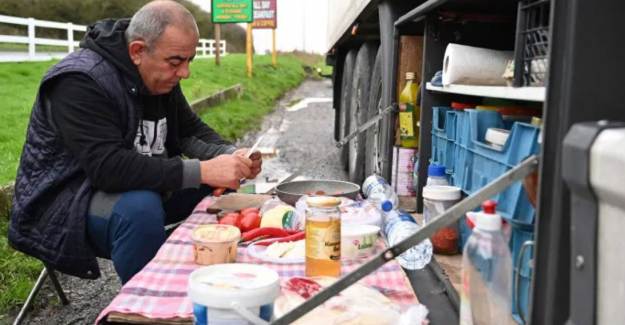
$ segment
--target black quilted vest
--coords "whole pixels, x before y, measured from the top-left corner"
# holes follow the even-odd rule
[[[57,270],[69,274],[85,278],[97,278],[100,274],[98,264],[86,235],[86,216],[93,188],[77,161],[62,145],[55,131],[56,126],[52,121],[49,105],[46,105],[46,90],[51,80],[63,74],[72,73],[83,73],[94,79],[115,103],[125,121],[124,140],[128,148],[133,148],[133,143],[138,124],[138,117],[141,115],[137,87],[116,68],[94,51],[87,49],[82,49],[66,57],[47,72],[42,81],[34,104],[15,184],[15,196],[13,202],[8,236],[10,244],[18,250],[35,257]]]

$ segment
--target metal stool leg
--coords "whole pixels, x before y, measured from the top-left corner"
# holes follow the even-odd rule
[[[63,305],[68,305],[69,301],[66,296],[55,273],[53,269],[48,269],[48,267],[45,268],[48,270],[48,274],[53,285]]]
[[[24,319],[28,310],[33,303],[34,299],[38,293],[42,286],[46,278],[49,277],[63,305],[69,304],[69,301],[66,296],[55,273],[53,269],[44,266],[34,286],[15,320],[14,319],[13,325],[20,325]]]
[[[46,277],[48,274],[48,270],[44,267],[39,276],[34,286],[24,304],[15,320],[14,319],[13,325],[17,325],[21,324],[25,317],[27,311],[31,306],[35,297],[39,291],[44,282]]]

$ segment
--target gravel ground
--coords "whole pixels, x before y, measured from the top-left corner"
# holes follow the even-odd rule
[[[340,166],[338,149],[334,145],[333,133],[334,125],[334,113],[331,102],[332,89],[330,80],[307,80],[296,89],[286,94],[278,103],[275,111],[265,118],[260,130],[246,135],[238,144],[242,146],[251,146],[260,135],[265,134],[261,146],[279,148],[279,156],[264,161],[263,172],[258,178],[278,179],[296,170],[303,167],[303,176],[308,178],[345,180],[348,176]],[[100,260],[103,276],[96,280],[86,280],[60,275],[60,280],[70,301],[70,305],[62,306],[51,287],[46,283],[36,298],[36,306],[26,319],[25,324],[92,324],[99,312],[107,306],[120,289],[120,284],[110,261]],[[290,111],[286,108],[305,98],[315,98],[317,102],[312,102],[306,107],[296,111]]]

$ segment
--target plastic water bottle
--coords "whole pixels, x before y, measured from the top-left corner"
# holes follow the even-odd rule
[[[445,171],[445,167],[437,164],[430,164],[428,167],[428,177],[426,182],[426,186],[437,185],[441,185],[446,186],[450,185],[447,178]]]
[[[512,265],[510,252],[502,231],[502,224],[501,217],[495,213],[497,204],[493,201],[487,201],[482,204],[483,211],[476,214],[476,225],[466,244],[463,255],[462,272],[462,281],[463,285],[461,293],[460,325],[502,324],[506,325],[515,323],[511,315],[511,291]]]
[[[394,191],[385,179],[378,175],[374,174],[365,179],[362,186],[362,190],[365,197],[377,208],[381,211],[387,212],[398,207],[398,198]]]
[[[385,223],[384,232],[390,245],[394,245],[402,241],[413,234],[421,228],[409,214],[400,213],[395,209],[385,213]],[[432,245],[429,239],[422,240],[422,242],[406,251],[396,258],[400,265],[406,269],[415,270],[424,268],[431,260],[433,250]]]

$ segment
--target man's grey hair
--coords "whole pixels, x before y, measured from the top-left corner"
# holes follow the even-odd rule
[[[196,22],[193,16],[184,6],[172,1],[155,1],[147,4],[134,14],[125,33],[127,43],[137,40],[144,40],[149,50],[156,43],[165,30],[167,26],[174,25],[192,30],[199,34]]]

